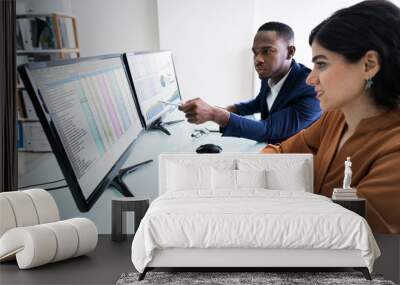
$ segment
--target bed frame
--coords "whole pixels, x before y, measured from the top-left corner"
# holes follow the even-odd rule
[[[139,280],[143,280],[147,272],[157,268],[210,268],[211,272],[215,268],[231,268],[240,271],[246,271],[246,269],[263,268],[263,269],[280,268],[326,268],[349,267],[362,272],[367,281],[372,279],[359,250],[333,250],[311,249],[239,249],[235,248],[227,249],[214,249],[172,248],[170,249],[156,250],[152,260],[145,269],[139,276]]]

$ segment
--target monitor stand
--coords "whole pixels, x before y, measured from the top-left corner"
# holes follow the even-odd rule
[[[171,134],[165,127],[165,126],[170,125],[177,123],[182,122],[185,120],[183,119],[170,121],[166,122],[162,122],[161,118],[158,119],[150,125],[149,129],[159,130],[163,132],[168,135],[172,135]]]
[[[129,188],[122,179],[125,175],[135,171],[140,167],[151,162],[153,162],[153,160],[148,160],[143,162],[124,168],[120,169],[117,175],[109,185],[113,187],[124,196],[127,197],[134,197],[134,195],[130,192]]]

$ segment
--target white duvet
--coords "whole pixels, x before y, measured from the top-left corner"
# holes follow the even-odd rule
[[[192,191],[171,192],[165,194],[154,200],[140,224],[133,241],[132,248],[132,261],[136,269],[141,273],[152,258],[155,249],[175,248],[248,248],[299,249],[359,249],[367,267],[372,271],[374,260],[379,257],[380,252],[369,226],[363,218],[356,214],[339,206],[326,197],[305,192],[293,191],[274,191],[250,189],[241,191],[212,193]]]

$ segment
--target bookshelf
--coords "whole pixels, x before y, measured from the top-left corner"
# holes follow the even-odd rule
[[[17,39],[17,55],[31,55],[33,58],[35,54],[48,54],[57,55],[57,57],[50,57],[50,59],[62,59],[70,57],[80,57],[79,43],[77,31],[77,26],[76,17],[70,15],[59,13],[52,13],[50,14],[22,14],[16,15]]]
[[[46,14],[30,13],[16,15],[16,47],[17,65],[23,64],[29,62],[47,61],[80,57],[80,51],[78,38],[76,17],[61,13],[50,13]],[[41,152],[50,152],[51,148],[41,126],[27,92],[18,76],[17,79],[17,107],[18,121],[17,125],[18,139],[18,151]]]

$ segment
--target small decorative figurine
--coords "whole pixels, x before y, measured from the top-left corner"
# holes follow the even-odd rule
[[[342,188],[335,188],[333,189],[332,198],[334,200],[357,200],[358,198],[357,193],[357,189],[352,187],[351,188],[352,178],[352,163],[349,156],[344,163],[345,165],[344,173],[343,186]]]
[[[344,162],[345,166],[344,175],[343,185],[343,189],[351,189],[352,172],[351,165],[352,167],[352,162],[350,161],[350,157],[347,157],[346,161]]]

